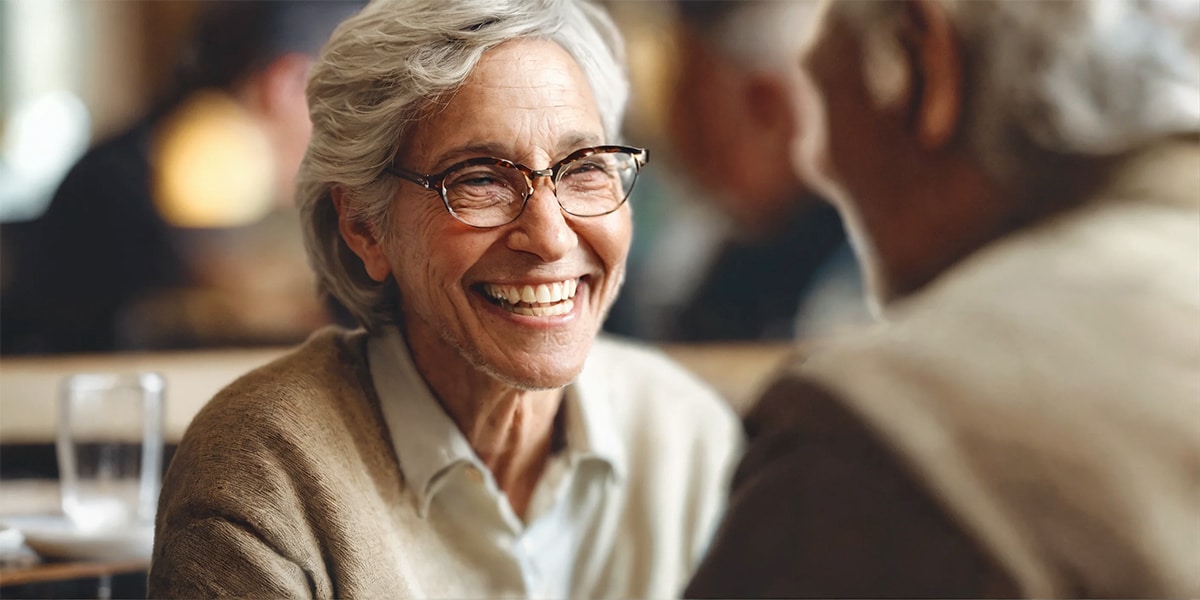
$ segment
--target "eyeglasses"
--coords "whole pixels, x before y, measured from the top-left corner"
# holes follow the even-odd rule
[[[634,185],[641,167],[648,163],[648,149],[611,145],[577,150],[549,168],[537,170],[503,159],[487,157],[473,158],[455,164],[440,173],[427,175],[394,166],[384,169],[387,173],[438,192],[451,215],[465,224],[479,228],[498,227],[515,221],[522,213],[533,191],[533,180],[542,177],[551,177],[555,194],[562,210],[569,214],[580,217],[602,216],[616,211],[625,203]]]

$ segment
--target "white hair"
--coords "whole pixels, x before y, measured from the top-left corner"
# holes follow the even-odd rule
[[[1039,161],[1038,152],[1091,156],[1115,156],[1169,135],[1200,132],[1200,10],[1194,0],[1073,0],[1044,1],[982,0],[938,0],[945,8],[964,47],[968,78],[964,122],[968,141],[988,168],[1002,177],[1019,176]],[[883,33],[902,8],[898,2],[836,2],[829,8],[868,40]]]
[[[383,237],[398,183],[383,173],[414,126],[430,114],[429,108],[461,87],[485,52],[511,39],[540,38],[560,44],[579,64],[591,86],[608,140],[617,139],[629,93],[623,43],[615,26],[603,9],[587,0],[375,0],[336,29],[309,77],[308,100],[313,130],[309,147],[298,176],[297,202],[300,208],[306,248],[322,292],[334,295],[366,328],[373,329],[396,320],[399,297],[394,281],[376,282],[367,275],[360,260],[341,239],[331,193],[339,186],[348,198],[350,216],[372,225]]]

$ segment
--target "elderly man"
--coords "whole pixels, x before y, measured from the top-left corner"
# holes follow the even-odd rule
[[[740,467],[723,529],[687,592],[688,597],[866,596],[1200,597],[1200,67],[1197,5],[1177,2],[1034,2],[919,0],[907,2],[836,2],[821,4],[796,74],[811,124],[796,150],[796,164],[841,210],[865,271],[868,292],[881,318],[878,328],[824,345],[785,370],[747,420],[753,442]]]

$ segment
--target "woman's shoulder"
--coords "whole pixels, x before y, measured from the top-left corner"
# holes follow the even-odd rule
[[[638,340],[607,335],[597,336],[584,371],[602,371],[615,377],[610,384],[646,385],[661,389],[665,388],[674,390],[695,392],[698,397],[716,396],[716,392],[703,380],[655,346]]]
[[[189,427],[188,434],[203,428],[231,428],[239,431],[273,429],[286,430],[320,425],[328,420],[329,415],[354,410],[356,399],[366,399],[369,379],[364,352],[366,333],[360,330],[350,331],[336,327],[327,327],[316,332],[303,343],[280,357],[241,376],[220,391],[197,415]]]
[[[672,421],[695,421],[702,429],[711,426],[725,427],[738,420],[730,405],[711,385],[653,345],[631,339],[602,335],[596,341],[579,381],[592,395],[603,394],[611,398],[619,412],[649,416],[659,413],[672,415]]]
[[[197,486],[218,485],[233,495],[294,488],[298,485],[332,487],[331,480],[343,483],[362,474],[364,465],[371,469],[395,467],[386,438],[386,432],[362,354],[365,333],[331,328],[317,332],[293,351],[237,379],[214,397],[191,422],[172,460],[168,477],[172,484]]]
[[[630,478],[644,483],[637,486],[641,500],[653,513],[651,519],[664,523],[677,523],[676,519],[699,517],[684,526],[697,536],[686,545],[697,551],[715,519],[727,491],[728,477],[740,454],[744,441],[741,423],[731,406],[710,386],[660,349],[641,342],[601,337],[596,342],[584,372],[577,381],[583,402],[606,403],[611,409],[613,433],[620,439],[626,458],[625,467]]]

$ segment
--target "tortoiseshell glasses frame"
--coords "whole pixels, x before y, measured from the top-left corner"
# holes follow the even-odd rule
[[[394,165],[387,167],[384,172],[439,193],[445,207],[455,219],[476,228],[491,228],[506,225],[520,217],[533,192],[533,180],[542,177],[550,177],[559,205],[565,213],[580,217],[602,216],[616,211],[626,202],[642,166],[648,163],[649,153],[647,149],[618,145],[604,145],[576,150],[547,169],[536,169],[504,159],[492,157],[477,157],[458,162],[436,174],[424,174]]]

